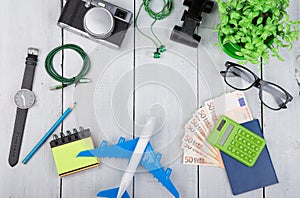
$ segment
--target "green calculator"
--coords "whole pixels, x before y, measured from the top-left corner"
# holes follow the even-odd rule
[[[265,145],[265,140],[261,137],[237,123],[229,118],[225,116],[221,116],[218,121],[216,125],[208,138],[208,142],[222,151],[244,164],[250,167],[254,165]]]

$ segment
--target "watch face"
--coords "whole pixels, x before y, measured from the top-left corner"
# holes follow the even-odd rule
[[[32,91],[31,91],[27,89],[20,89],[15,95],[14,100],[16,105],[21,109],[27,109],[33,106],[33,105],[35,101],[35,96]]]

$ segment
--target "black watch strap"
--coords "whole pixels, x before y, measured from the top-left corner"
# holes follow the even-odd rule
[[[10,166],[14,166],[18,163],[21,145],[22,143],[23,134],[25,126],[28,109],[23,109],[17,108],[16,116],[13,133],[10,149],[9,158],[9,162]],[[35,68],[37,64],[38,53],[38,49],[33,48],[29,48],[28,51],[28,55],[26,59],[25,66],[26,64],[21,88],[23,89],[27,89],[32,90],[33,79],[34,79]]]
[[[13,135],[11,144],[10,149],[9,158],[9,162],[10,166],[14,166],[18,163],[20,150],[22,142],[23,132],[25,126],[28,109],[23,109],[17,108],[16,118],[15,121]]]
[[[38,53],[38,49],[33,48],[29,48],[28,51],[28,55],[26,59],[25,66],[26,64],[25,71],[23,76],[23,80],[21,88],[23,89],[27,89],[32,90],[32,86],[34,77],[35,70],[37,63]]]

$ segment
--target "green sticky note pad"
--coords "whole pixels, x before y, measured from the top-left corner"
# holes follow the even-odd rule
[[[82,131],[65,136],[51,141],[50,144],[55,162],[58,173],[61,177],[65,176],[84,170],[94,167],[99,166],[99,159],[95,157],[76,157],[79,152],[86,150],[94,149],[94,146],[90,131],[91,130],[87,129]]]

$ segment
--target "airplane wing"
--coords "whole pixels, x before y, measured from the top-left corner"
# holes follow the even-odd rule
[[[122,158],[126,158],[130,159],[135,148],[139,138],[136,138],[132,140],[126,141],[125,142],[125,138],[121,137],[118,142],[117,144],[107,146],[107,141],[103,141],[100,146],[99,148],[94,149],[90,150],[86,150],[81,152],[76,156],[79,157],[92,157],[92,156],[100,158],[101,157],[107,157]]]
[[[179,198],[179,193],[172,182],[169,177],[171,175],[172,169],[168,168],[167,167],[166,172],[161,165],[160,160],[162,156],[163,155],[159,153],[155,154],[155,153],[150,143],[151,142],[149,142],[146,148],[143,156],[141,160],[140,164],[150,172],[154,177],[158,179],[158,180],[175,198]]]

